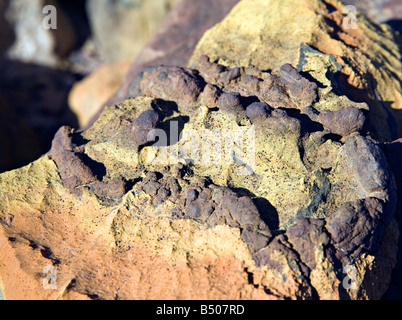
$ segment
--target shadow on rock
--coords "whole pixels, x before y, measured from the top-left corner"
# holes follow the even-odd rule
[[[7,60],[0,60],[0,172],[11,170],[26,165],[35,160],[50,149],[51,142],[57,130],[64,125],[78,127],[77,117],[69,109],[67,101],[69,92],[73,84],[79,80],[80,76],[67,72],[36,65]]]

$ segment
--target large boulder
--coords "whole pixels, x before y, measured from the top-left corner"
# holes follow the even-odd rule
[[[365,122],[368,106],[332,94],[333,104],[326,105],[325,97],[319,96],[316,82],[305,78],[290,64],[283,65],[279,76],[251,67],[229,69],[202,56],[195,68],[163,67],[149,68],[132,83],[130,90],[132,97],[119,105],[107,107],[92,127],[82,133],[65,126],[57,132],[49,153],[26,167],[0,175],[0,216],[4,231],[1,242],[10,262],[0,265],[2,289],[6,299],[27,298],[52,299],[223,299],[379,299],[386,290],[396,261],[398,230],[394,217],[396,198],[395,181],[381,148],[366,132]],[[20,290],[21,277],[26,277],[29,290]],[[328,119],[339,119],[339,114],[348,121],[328,124]]]
[[[380,299],[390,286],[392,271],[397,264],[400,214],[396,214],[399,174],[395,169],[399,164],[386,158],[400,149],[398,142],[382,145],[378,141],[390,141],[396,133],[390,112],[397,115],[400,74],[400,53],[391,30],[358,16],[358,29],[342,29],[342,5],[335,1],[301,0],[276,2],[272,1],[246,0],[240,2],[222,22],[207,32],[198,45],[189,66],[156,66],[145,68],[127,86],[124,101],[106,107],[93,125],[81,132],[65,125],[56,133],[49,152],[27,166],[0,175],[0,253],[0,293],[7,299]],[[370,87],[368,80],[376,81],[377,87]]]

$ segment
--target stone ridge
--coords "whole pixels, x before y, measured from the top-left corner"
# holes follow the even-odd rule
[[[161,280],[169,289],[168,296],[176,299],[198,297],[214,298],[321,299],[379,299],[386,289],[374,290],[368,279],[387,284],[390,276],[378,270],[395,265],[396,246],[386,239],[394,238],[395,184],[381,148],[366,134],[365,117],[367,106],[335,95],[319,96],[317,83],[305,77],[289,64],[282,65],[279,76],[251,67],[226,68],[203,55],[194,69],[162,66],[147,69],[135,79],[131,86],[130,98],[120,105],[108,107],[90,129],[80,133],[63,126],[56,135],[49,155],[27,168],[0,176],[0,187],[8,203],[0,202],[1,222],[13,247],[21,253],[32,243],[61,272],[66,285],[58,294],[62,297],[73,291],[95,299],[162,298],[164,293],[156,291]],[[197,138],[213,132],[211,149],[205,151],[208,157],[223,149],[219,134],[224,131],[254,133],[254,159],[242,154],[239,141],[232,141],[228,153],[230,161],[199,162]],[[20,179],[34,179],[20,185],[25,207],[32,213],[32,218],[19,205],[22,196],[4,185],[14,174]],[[343,286],[345,266],[356,268],[356,289]],[[33,276],[38,270],[25,264],[25,258],[20,256],[23,270]],[[71,229],[66,233],[56,228],[63,216]],[[177,161],[163,162],[163,155],[172,155],[177,148]],[[46,190],[42,198],[34,199],[38,190],[31,187],[35,185]],[[29,224],[39,224],[40,237],[31,230]],[[331,99],[336,108],[325,109],[325,102]],[[42,264],[39,256],[33,256],[37,268]],[[167,132],[170,139],[163,140],[162,132]],[[184,133],[175,139],[173,132]],[[154,265],[157,271],[150,272],[150,265]]]

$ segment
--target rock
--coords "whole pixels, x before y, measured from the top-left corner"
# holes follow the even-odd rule
[[[252,0],[239,2],[223,20],[205,33],[197,46],[188,65],[194,66],[198,63],[199,57],[205,54],[227,68],[254,66],[262,70],[272,70],[273,75],[294,83],[294,87],[288,87],[295,95],[308,92],[298,89],[298,81],[290,74],[295,72],[286,66],[286,71],[280,68],[286,64],[290,64],[300,72],[309,74],[308,79],[314,78],[319,85],[318,94],[324,96],[331,90],[356,102],[364,102],[369,106],[368,119],[371,136],[380,141],[392,141],[402,135],[401,98],[402,62],[400,48],[401,40],[389,26],[384,25],[378,26],[361,14],[357,15],[357,28],[349,28],[343,23],[347,17],[343,12],[344,4],[335,0],[323,2],[319,0],[275,1]],[[315,89],[311,88],[306,99],[307,106],[313,98]],[[254,21],[246,29],[244,21]],[[273,99],[276,93],[272,92]],[[376,2],[376,7],[381,6]]]
[[[178,1],[176,0],[128,0],[124,1],[100,0],[89,0],[87,3],[87,10],[90,23],[94,36],[95,40],[99,46],[101,54],[107,62],[128,61],[135,59],[144,46],[156,31],[168,13]]]
[[[327,128],[332,132],[338,135],[342,136],[346,136],[351,134],[354,132],[359,132],[362,130],[366,120],[363,111],[357,108],[351,107],[347,107],[341,109],[337,111],[333,111],[325,110],[320,113],[318,117],[318,121],[323,124],[323,126]]]
[[[0,174],[0,221],[3,231],[0,242],[21,277],[13,280],[9,265],[0,264],[1,287],[5,297],[56,299],[151,299],[380,299],[387,289],[396,262],[398,230],[395,218],[396,192],[395,182],[381,147],[378,143],[354,130],[340,139],[336,132],[340,126],[326,127],[315,120],[329,117],[320,115],[328,109],[326,97],[312,95],[316,83],[287,64],[281,69],[286,72],[280,77],[254,67],[227,68],[203,57],[195,68],[165,67],[148,68],[136,79],[133,97],[118,105],[107,106],[93,126],[86,130],[76,131],[68,127],[61,128],[55,136],[50,152],[28,166]],[[332,92],[332,104],[366,110],[366,104],[357,104]],[[30,288],[24,293],[13,289],[25,279]],[[347,128],[357,126],[350,119]],[[359,122],[360,117],[349,117]]]
[[[196,100],[200,94],[203,88],[203,83],[196,76],[192,70],[188,69],[175,67],[170,69],[160,66],[162,67],[150,68],[144,73],[140,79],[139,91],[136,89],[134,93],[130,91],[128,93],[130,97],[136,97],[140,92],[152,97],[158,97],[170,101],[180,100],[189,104],[190,104]]]
[[[90,120],[99,110],[108,99],[113,96],[120,87],[122,85],[123,79],[130,65],[130,62],[119,61],[119,62],[102,65],[89,75],[79,82],[75,83],[69,94],[69,98],[68,99],[70,108],[76,115],[78,119],[80,127],[86,126]]]
[[[202,1],[192,0],[182,0],[173,8],[157,31],[152,37],[139,54],[133,63],[120,90],[104,105],[118,104],[125,100],[128,95],[128,88],[137,75],[147,67],[163,65],[168,65],[182,67],[186,67],[189,60],[197,43],[205,31],[223,19],[226,15],[239,0],[206,0]],[[94,117],[93,122],[100,115],[101,111]]]

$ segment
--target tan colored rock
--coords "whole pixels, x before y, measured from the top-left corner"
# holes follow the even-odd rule
[[[193,66],[202,54],[207,54],[213,60],[218,59],[221,64],[230,67],[237,67],[253,65],[262,70],[272,70],[275,74],[279,73],[279,68],[286,63],[290,63],[300,71],[307,72],[321,83],[324,91],[334,88],[338,93],[344,94],[354,101],[367,103],[370,107],[371,136],[382,141],[391,141],[402,134],[401,128],[397,134],[396,123],[389,115],[390,112],[400,125],[402,121],[401,111],[402,107],[401,85],[402,73],[400,46],[401,41],[388,25],[376,25],[360,14],[357,17],[357,28],[348,28],[348,17],[343,12],[344,5],[336,0],[321,1],[317,0],[280,1],[248,0],[239,3],[223,21],[205,33],[198,45],[189,64]]]
[[[89,0],[87,3],[87,10],[95,41],[99,45],[102,56],[109,62],[114,62],[122,60],[132,60],[136,58],[139,53],[161,24],[168,13],[179,0],[128,0],[124,1],[100,0]]]
[[[71,109],[77,116],[80,127],[85,126],[89,121],[99,110],[103,105],[120,87],[122,85],[123,79],[129,68],[131,62],[120,61],[114,63],[102,65],[89,75],[79,82],[75,83],[69,95],[69,104]]]
[[[343,123],[325,128],[326,110],[337,112],[346,104],[365,113],[368,108],[366,104],[353,102],[332,92],[319,96],[316,83],[306,78],[288,63],[284,65],[279,76],[251,67],[229,69],[214,63],[204,56],[198,61],[196,69],[172,67],[148,68],[131,86],[132,97],[121,104],[107,107],[93,126],[82,132],[63,126],[55,136],[50,152],[28,166],[0,175],[0,220],[5,232],[1,239],[11,263],[19,267],[29,279],[29,289],[24,297],[32,297],[31,290],[44,299],[79,299],[85,296],[96,299],[379,299],[387,288],[396,259],[398,232],[394,219],[396,192],[393,177],[381,148],[368,136],[364,135],[361,125],[348,125],[342,136],[336,134]],[[20,279],[13,280],[8,263],[0,267],[4,295],[18,298]],[[169,139],[164,140],[163,133],[169,133]],[[201,144],[209,137],[211,144]],[[353,286],[348,286],[349,275]]]

